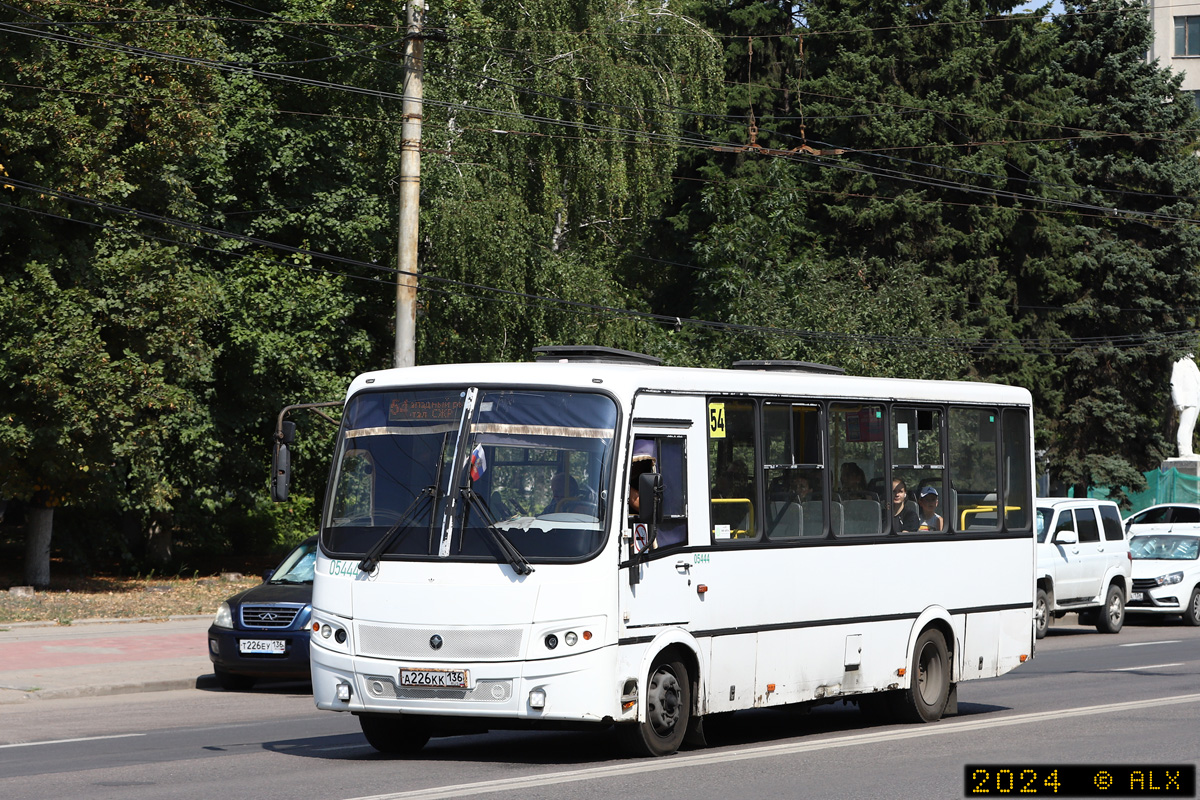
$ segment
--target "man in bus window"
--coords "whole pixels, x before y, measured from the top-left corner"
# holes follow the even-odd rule
[[[640,510],[639,480],[641,475],[655,471],[656,467],[655,448],[655,442],[651,439],[635,439],[629,481],[629,513],[635,519]]]
[[[941,531],[943,527],[942,517],[936,513],[939,498],[937,489],[930,484],[921,489],[918,499],[920,518],[919,531]]]

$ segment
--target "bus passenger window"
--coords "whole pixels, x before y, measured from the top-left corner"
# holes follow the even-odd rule
[[[997,412],[993,409],[953,407],[949,411],[950,435],[949,468],[952,486],[957,498],[956,516],[948,521],[956,530],[971,531],[994,531],[1000,529],[1000,511],[998,469]]]
[[[854,535],[878,535],[883,531],[887,509],[879,493],[871,490],[870,485],[882,487],[884,478],[883,419],[883,406],[859,404],[833,404],[829,414],[829,444],[831,456],[830,466],[836,479],[831,506],[835,534]],[[839,515],[841,519],[840,532],[838,522]]]
[[[937,408],[893,407],[891,432],[892,491],[891,504],[893,533],[910,533],[944,529],[944,521],[954,503],[944,487],[945,461],[943,443],[943,411]],[[922,511],[919,500],[921,493],[928,487],[933,487],[937,495],[926,493],[925,526],[921,527]]]
[[[763,404],[763,421],[765,448],[763,471],[767,491],[764,532],[768,539],[777,540],[823,537],[825,533],[823,506],[820,499],[822,495],[822,467],[820,407],[814,405],[768,402]]]
[[[756,507],[757,501],[755,429],[755,406],[752,401],[720,398],[709,401],[709,440],[710,513],[713,540],[718,542],[755,539],[757,535]]]
[[[1029,495],[1030,478],[1029,423],[1028,413],[1024,410],[1008,409],[1003,412],[1003,469],[1005,500],[1005,528],[1012,530],[1027,529],[1031,518],[1032,499]]]

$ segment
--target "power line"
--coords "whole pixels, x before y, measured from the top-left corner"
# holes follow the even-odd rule
[[[936,348],[957,352],[989,353],[1035,351],[1049,353],[1066,353],[1083,346],[1128,349],[1163,339],[1197,335],[1193,329],[1100,337],[1078,337],[1067,339],[962,339],[880,335],[816,331],[741,324],[672,316],[532,294],[426,274],[422,279],[479,291],[493,292],[509,297],[616,315],[677,327],[683,325],[721,331],[741,332],[836,343],[862,343],[918,349]],[[92,208],[243,243],[247,243],[313,258],[395,274],[404,274],[398,269],[203,226],[186,221],[95,200],[5,177],[6,183],[29,192],[35,192]],[[30,209],[6,204],[11,208],[24,211]],[[175,242],[180,245],[191,246],[186,242]]]

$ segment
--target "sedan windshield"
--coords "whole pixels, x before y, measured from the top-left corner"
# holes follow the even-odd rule
[[[1133,537],[1130,541],[1130,548],[1133,559],[1138,560],[1144,559],[1159,560],[1197,560],[1200,555],[1200,537],[1175,535],[1145,535]]]
[[[315,538],[311,541],[307,541],[291,551],[275,571],[272,576],[270,583],[313,583],[317,546]]]
[[[606,395],[581,392],[516,389],[451,389],[377,392],[358,394],[347,404],[323,534],[328,551],[347,557],[361,556],[376,548],[380,558],[444,558],[522,563],[584,558],[596,552],[603,543],[604,521],[609,510],[606,495],[617,409]]]

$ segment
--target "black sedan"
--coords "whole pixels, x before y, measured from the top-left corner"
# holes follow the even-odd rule
[[[317,537],[311,537],[293,549],[263,583],[234,595],[222,604],[208,633],[209,654],[218,683],[226,690],[248,689],[260,678],[291,679],[309,679],[309,630],[314,569],[317,550]]]

